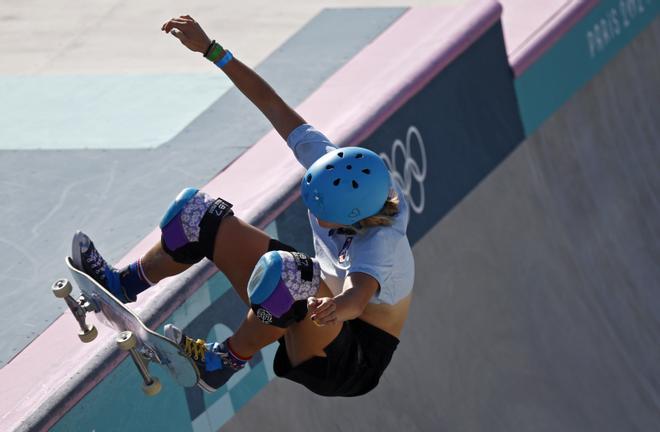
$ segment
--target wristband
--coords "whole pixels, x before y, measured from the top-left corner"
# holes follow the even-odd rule
[[[225,55],[219,60],[213,63],[217,66],[222,69],[227,63],[233,59],[233,54],[228,50],[226,50]]]
[[[207,49],[207,53],[204,57],[214,63],[219,59],[221,54],[223,50],[223,47],[218,43],[214,41],[209,49]]]
[[[204,57],[206,58],[208,55],[211,49],[215,43],[217,41],[213,40],[211,42],[204,53],[203,54]]]

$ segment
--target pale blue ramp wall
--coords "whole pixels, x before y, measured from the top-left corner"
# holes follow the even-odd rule
[[[7,150],[139,149],[155,148],[169,141],[183,130],[233,86],[227,76],[213,72],[202,74],[101,75],[45,76],[0,76],[0,90],[5,104],[13,107],[0,117],[0,151]]]

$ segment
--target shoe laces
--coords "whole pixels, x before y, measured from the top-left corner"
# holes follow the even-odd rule
[[[90,269],[92,271],[97,275],[104,278],[105,274],[104,272],[106,265],[107,265],[105,261],[94,247],[90,247],[89,251],[85,254],[84,258]]]
[[[195,358],[193,360],[199,361],[205,359],[206,348],[205,341],[202,339],[193,340],[192,338],[186,337],[184,345],[184,353],[189,357]]]

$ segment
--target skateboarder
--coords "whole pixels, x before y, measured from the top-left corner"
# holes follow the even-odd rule
[[[308,208],[316,255],[311,258],[276,240],[234,215],[229,202],[193,189],[186,189],[178,195],[161,220],[161,242],[125,269],[115,269],[104,260],[88,237],[79,231],[74,237],[72,255],[75,264],[126,302],[134,301],[138,294],[164,278],[180,273],[206,256],[226,275],[241,298],[251,309],[235,334],[223,341],[210,343],[190,337],[172,325],[166,325],[166,334],[180,344],[183,351],[197,362],[201,376],[200,387],[210,392],[218,389],[260,349],[275,341],[280,343],[273,363],[276,375],[298,382],[317,394],[329,396],[355,396],[365,394],[375,387],[393,355],[409,310],[414,274],[414,262],[406,234],[409,212],[400,188],[393,183],[383,162],[374,152],[358,147],[338,148],[285,103],[261,77],[218,43],[209,39],[199,24],[189,16],[181,16],[164,23],[162,30],[173,35],[187,48],[202,55],[221,69],[253,104],[261,110],[307,170],[301,182],[302,199]]]

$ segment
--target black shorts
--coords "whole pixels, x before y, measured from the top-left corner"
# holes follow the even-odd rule
[[[286,350],[284,338],[280,339],[273,366],[276,375],[293,381],[303,385],[316,394],[324,396],[342,396],[347,397],[363,395],[376,387],[382,374],[389,364],[399,342],[397,338],[359,319],[344,322],[339,334],[324,350],[328,357],[315,357],[295,367],[291,365]]]
[[[390,334],[359,319],[344,322],[339,334],[324,350],[328,357],[315,357],[295,367],[289,361],[284,338],[280,338],[273,366],[276,375],[300,383],[316,394],[324,396],[357,396],[365,394],[376,387],[382,374],[391,361],[392,356],[400,341]],[[296,251],[295,248],[272,238],[269,245],[269,251],[275,250]]]

